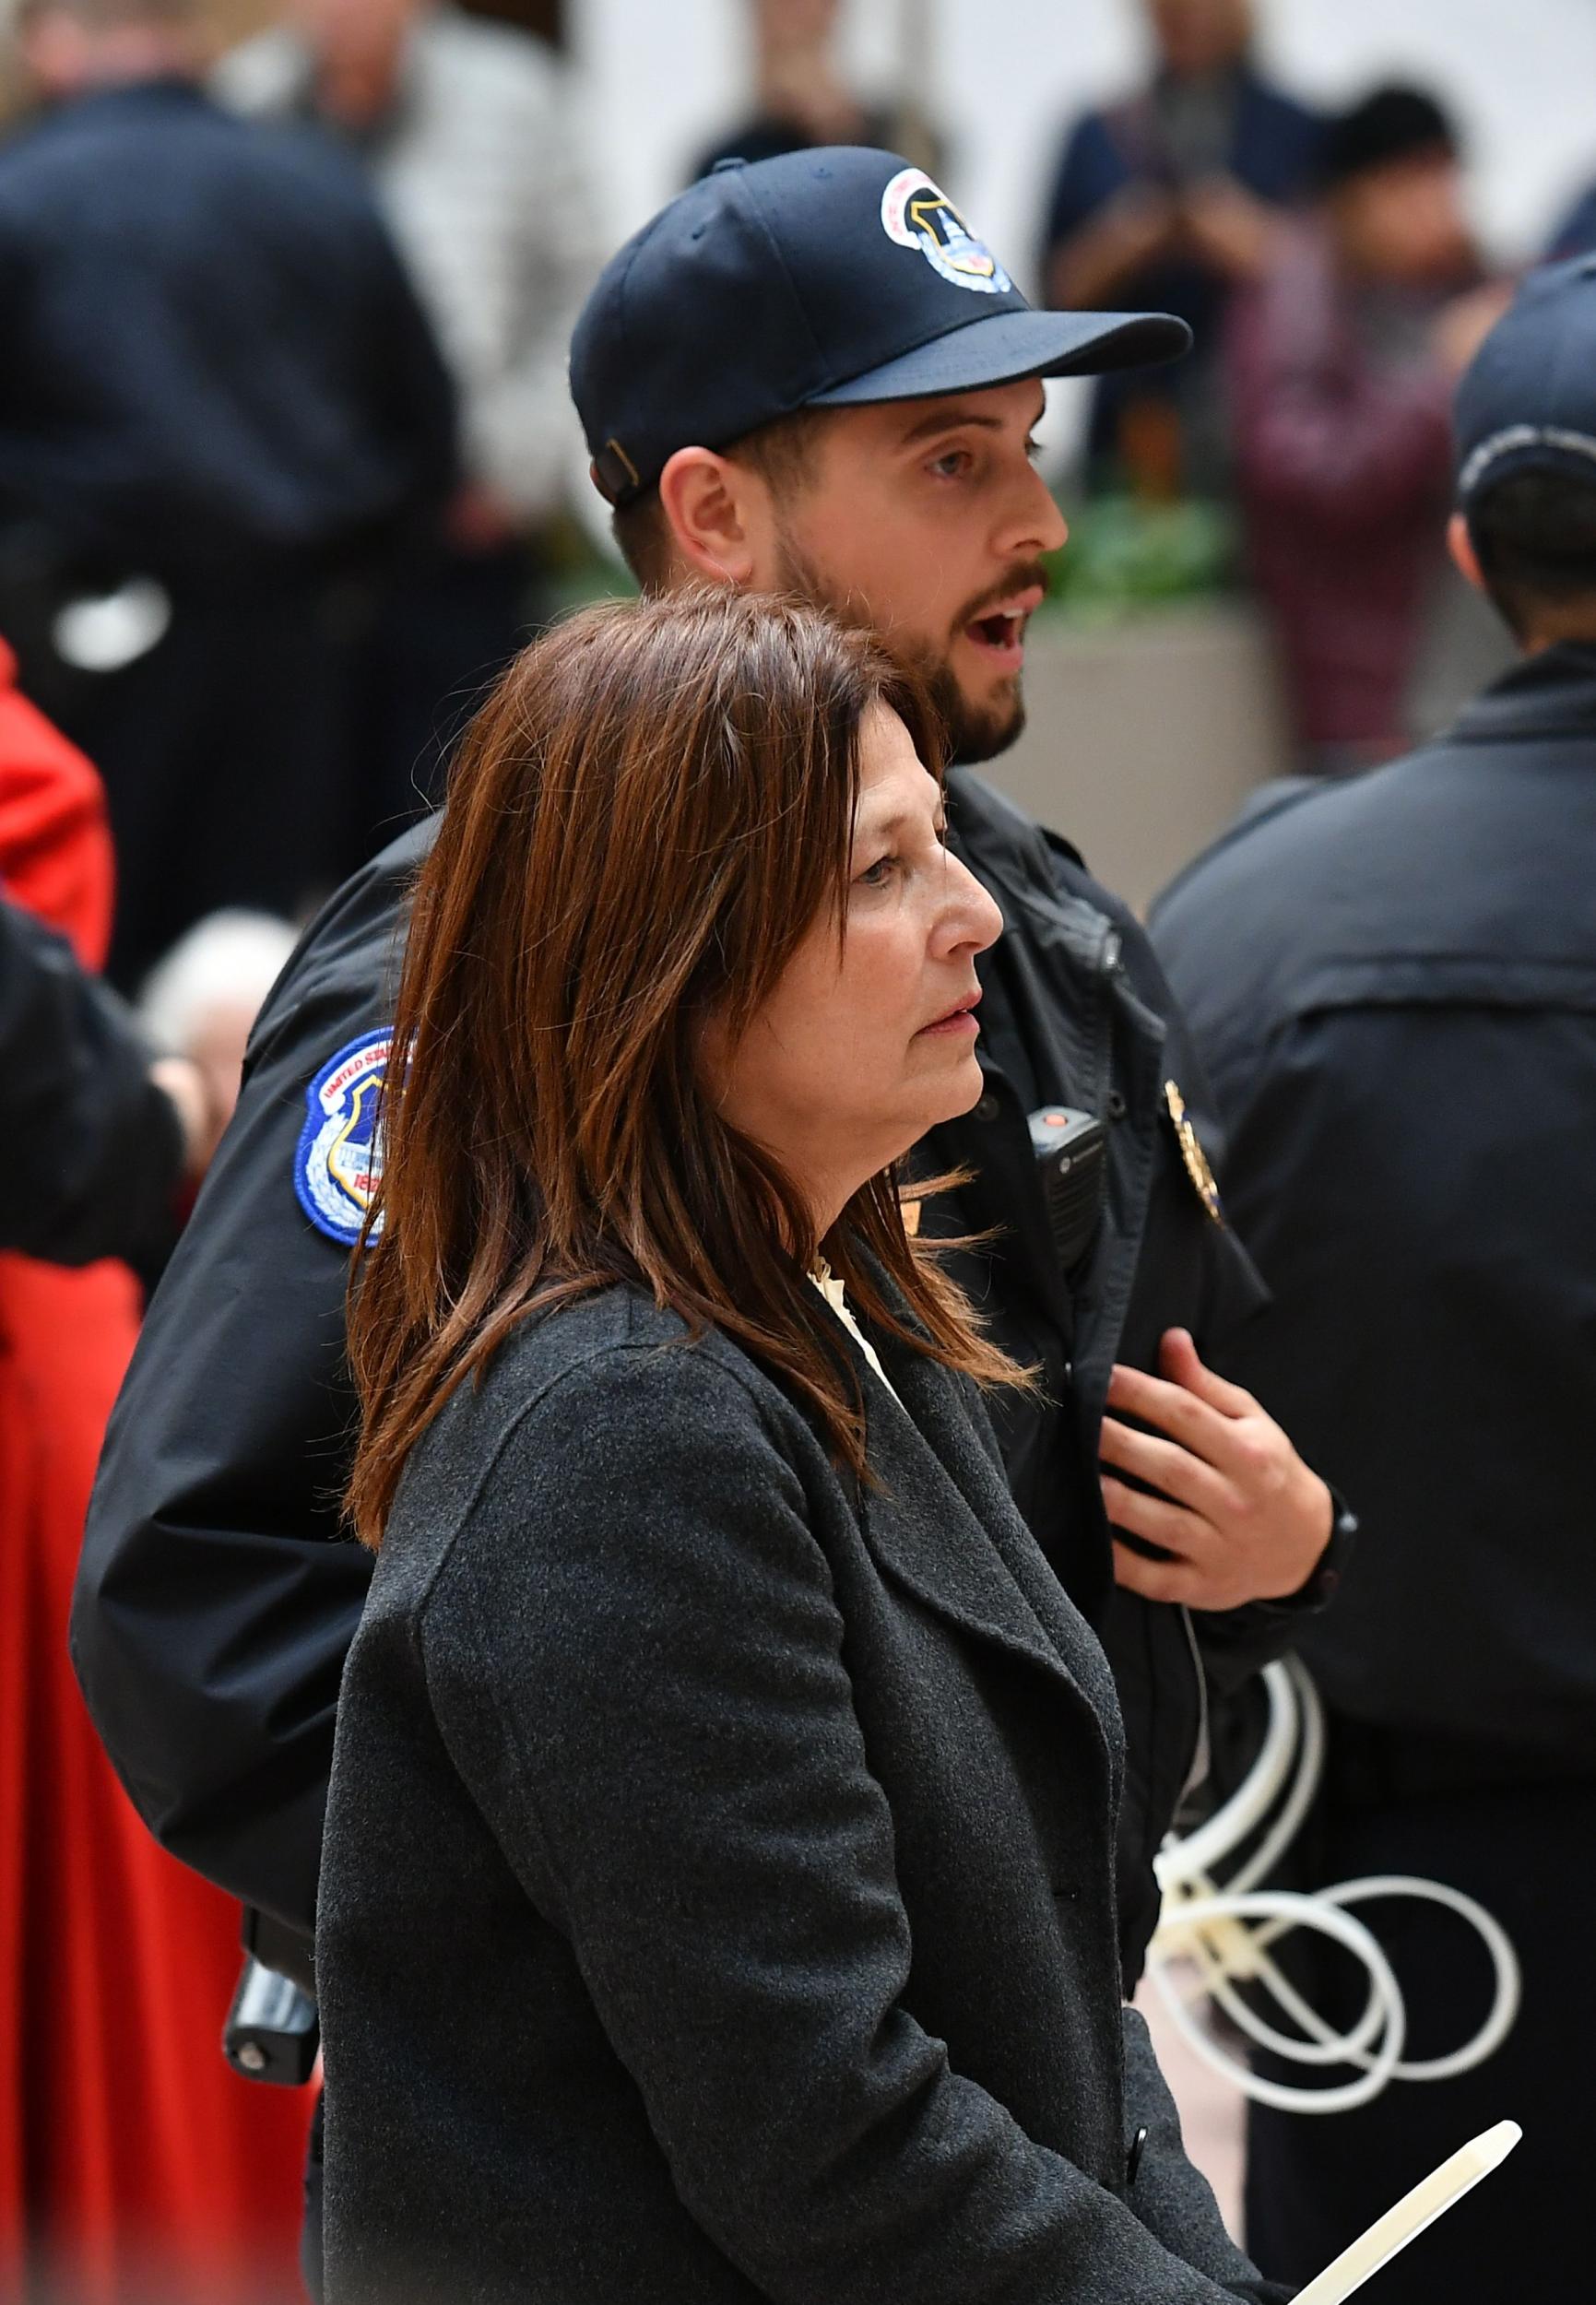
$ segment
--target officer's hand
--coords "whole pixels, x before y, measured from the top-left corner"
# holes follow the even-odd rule
[[[1215,1612],[1294,1594],[1308,1580],[1330,1539],[1335,1508],[1328,1485],[1302,1461],[1286,1435],[1248,1393],[1205,1368],[1188,1331],[1172,1329],[1162,1341],[1160,1378],[1124,1365],[1114,1367],[1108,1405],[1158,1429],[1147,1434],[1105,1416],[1099,1444],[1103,1460],[1161,1492],[1148,1496],[1105,1472],[1101,1484],[1108,1517],[1114,1527],[1154,1544],[1170,1557],[1153,1561],[1115,1539],[1117,1581],[1149,1599]]]
[[[1282,232],[1280,213],[1245,189],[1235,179],[1221,172],[1188,186],[1180,205],[1188,236],[1198,255],[1209,266],[1235,282],[1256,279],[1263,273]]]

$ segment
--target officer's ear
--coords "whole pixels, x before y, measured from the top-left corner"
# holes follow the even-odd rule
[[[761,477],[748,467],[703,448],[690,445],[674,453],[662,470],[658,484],[660,502],[670,537],[672,559],[689,575],[741,587],[753,585],[759,570],[763,534],[768,524],[767,491]]]
[[[1447,531],[1448,549],[1454,564],[1472,587],[1482,594],[1485,593],[1485,585],[1465,516],[1461,512],[1454,512],[1449,520]]]

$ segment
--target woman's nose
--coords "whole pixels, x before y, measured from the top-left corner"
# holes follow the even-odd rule
[[[946,950],[967,949],[975,953],[988,949],[1003,931],[1003,918],[996,901],[961,861],[950,857],[950,883],[942,922],[942,941]]]

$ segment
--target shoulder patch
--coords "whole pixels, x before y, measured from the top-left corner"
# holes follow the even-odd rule
[[[343,1247],[356,1246],[382,1175],[383,1156],[377,1117],[391,1045],[391,1027],[348,1042],[319,1071],[306,1088],[307,1117],[299,1140],[294,1164],[294,1188],[303,1212],[319,1231]]]

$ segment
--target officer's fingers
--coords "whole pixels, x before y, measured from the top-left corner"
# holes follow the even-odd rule
[[[1187,1600],[1192,1582],[1190,1570],[1182,1563],[1153,1561],[1116,1539],[1113,1545],[1116,1582],[1149,1601],[1178,1603]]]
[[[1182,1328],[1165,1331],[1160,1346],[1160,1366],[1165,1377],[1193,1393],[1221,1413],[1235,1418],[1256,1413],[1258,1404],[1250,1393],[1208,1368],[1201,1359],[1190,1332]]]
[[[1212,1463],[1220,1460],[1233,1422],[1203,1401],[1192,1389],[1118,1363],[1112,1371],[1107,1394],[1108,1405],[1150,1424]]]
[[[1207,1524],[1189,1508],[1131,1488],[1108,1474],[1100,1476],[1105,1512],[1112,1526],[1147,1541],[1184,1561],[1200,1542]]]
[[[1202,1460],[1231,1486],[1232,1503],[1249,1510],[1271,1495],[1295,1457],[1288,1437],[1247,1395],[1247,1413],[1235,1416],[1214,1407],[1189,1389],[1120,1365],[1115,1367],[1108,1390],[1109,1403],[1153,1424]]]
[[[1213,1519],[1233,1509],[1235,1501],[1227,1484],[1201,1457],[1181,1445],[1153,1434],[1145,1434],[1105,1417],[1100,1430],[1099,1453],[1105,1461],[1153,1485],[1179,1504]]]

